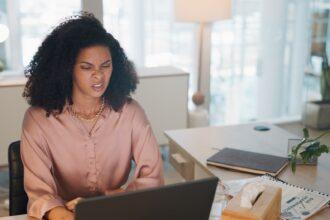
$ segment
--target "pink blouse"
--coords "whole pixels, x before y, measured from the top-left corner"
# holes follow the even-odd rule
[[[57,206],[64,206],[64,202],[80,197],[88,197],[100,195],[104,195],[107,190],[113,190],[121,187],[126,183],[131,169],[131,159],[136,163],[133,181],[128,184],[126,190],[133,190],[148,187],[155,187],[163,184],[163,174],[162,161],[156,140],[146,116],[140,105],[135,100],[124,105],[121,112],[111,111],[108,106],[100,116],[90,137],[81,121],[73,116],[69,108],[65,107],[63,112],[56,117],[52,115],[46,117],[46,112],[42,108],[31,107],[26,111],[23,124],[21,140],[21,156],[24,167],[24,186],[29,198],[28,207],[28,215],[33,217],[42,218],[46,212]]]

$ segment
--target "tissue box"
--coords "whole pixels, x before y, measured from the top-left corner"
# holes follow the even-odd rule
[[[254,203],[252,209],[244,208],[240,207],[240,196],[242,191],[236,196],[230,200],[228,204],[222,213],[222,220],[240,220],[244,219],[251,220],[276,220],[280,219],[281,207],[281,198],[282,192],[281,188],[277,187],[269,186],[266,185],[264,190]]]

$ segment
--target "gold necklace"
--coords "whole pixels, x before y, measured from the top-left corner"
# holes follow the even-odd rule
[[[100,110],[97,114],[94,122],[93,123],[92,127],[88,133],[89,133],[89,136],[91,136],[91,134],[97,122],[99,117],[103,110],[104,106],[104,100],[103,100]]]
[[[80,113],[79,113],[74,110],[73,106],[72,104],[71,110],[73,114],[75,117],[83,120],[90,121],[95,120],[95,118],[97,118],[102,112],[104,108],[105,103],[104,99],[104,97],[101,105],[97,112],[92,113],[92,114],[87,115]]]
[[[74,111],[75,116],[83,120],[89,121],[94,120],[97,115],[98,111],[99,113],[99,108],[96,112],[86,115],[81,113],[75,112]]]
[[[79,116],[74,110],[71,106],[71,108],[73,115],[79,119],[79,118],[82,119],[90,121],[90,120],[94,120],[92,127],[88,133],[90,137],[91,135],[91,134],[96,124],[96,121],[97,123],[99,117],[103,111],[104,110],[105,102],[104,97],[103,100],[99,110],[96,114],[92,119],[86,119],[82,117],[79,117]]]

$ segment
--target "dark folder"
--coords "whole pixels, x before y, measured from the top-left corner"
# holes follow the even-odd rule
[[[207,164],[246,172],[258,174],[264,174],[268,173],[276,176],[288,163],[288,158],[270,155],[241,150],[229,148],[224,148],[209,158],[207,160]]]

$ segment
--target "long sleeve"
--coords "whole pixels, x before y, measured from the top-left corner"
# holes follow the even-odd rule
[[[29,109],[26,113],[24,118],[21,139],[21,156],[24,167],[24,186],[29,199],[28,206],[28,216],[35,217],[41,219],[45,214],[46,212],[55,207],[64,205],[63,201],[57,194],[57,190],[54,178],[51,171],[52,165],[43,132],[34,116]]]
[[[159,147],[150,125],[146,116],[143,109],[137,104],[134,114],[132,124],[133,122],[132,137],[132,151],[134,160],[136,164],[135,172],[133,181],[129,184],[126,190],[130,191],[131,190],[140,189],[150,187],[156,187],[164,184],[163,170],[162,159],[159,151]]]

